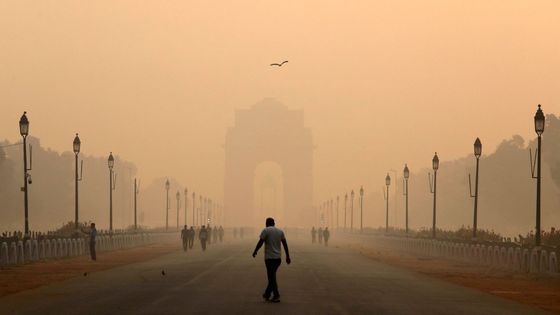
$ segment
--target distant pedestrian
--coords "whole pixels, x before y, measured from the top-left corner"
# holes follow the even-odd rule
[[[265,300],[277,303],[280,302],[280,295],[278,288],[276,277],[276,273],[281,263],[281,244],[283,245],[286,256],[286,263],[289,264],[291,263],[287,242],[284,233],[281,229],[275,227],[275,223],[273,218],[266,218],[266,226],[261,233],[259,240],[252,255],[254,258],[264,243],[265,247],[265,264],[267,271],[268,285],[263,295],[262,295]]]
[[[219,231],[217,227],[214,227],[213,230],[212,235],[213,239],[213,243],[215,243],[215,245],[218,241],[219,233]]]
[[[318,238],[319,244],[322,244],[323,236],[323,232],[322,228],[319,227],[318,230]]]
[[[183,248],[185,252],[186,252],[188,248],[189,236],[189,231],[186,224],[184,227],[182,231],[181,232],[181,236]]]
[[[205,251],[206,249],[207,242],[208,238],[208,231],[205,226],[206,225],[203,225],[200,230],[199,233],[199,239],[201,243],[202,250]]]
[[[188,243],[189,249],[192,249],[194,244],[195,235],[196,233],[193,226],[191,226],[189,231],[188,232]]]
[[[219,239],[220,243],[223,242],[224,232],[224,230],[222,226],[220,226],[219,229]]]
[[[233,232],[234,239],[237,239],[238,231],[236,227],[235,229],[234,227]]]
[[[91,223],[90,228],[88,232],[84,232],[82,229],[82,232],[86,233],[89,237],[89,242],[90,254],[92,261],[96,261],[96,243],[97,231],[95,225],[95,223]]]
[[[313,245],[316,241],[316,236],[317,232],[313,226],[311,232],[312,239],[312,243]]]
[[[323,237],[325,246],[328,246],[328,242],[330,237],[330,230],[329,232],[328,227],[326,227],[323,232]]]

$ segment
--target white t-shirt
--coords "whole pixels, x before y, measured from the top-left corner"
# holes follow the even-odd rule
[[[264,229],[261,233],[260,237],[265,243],[265,259],[281,259],[281,241],[285,239],[284,232],[280,229],[273,226],[269,226]]]

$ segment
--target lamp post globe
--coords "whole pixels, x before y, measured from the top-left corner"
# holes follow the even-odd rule
[[[112,170],[114,166],[114,158],[112,154],[112,152],[110,152],[110,154],[108,158],[108,165],[109,169],[111,169]]]
[[[434,171],[437,171],[439,168],[439,159],[436,151],[435,154],[432,160],[432,166]]]
[[[544,131],[545,127],[545,117],[540,105],[539,103],[537,111],[535,114],[534,119],[535,131],[539,137],[540,136],[541,136]]]
[[[28,135],[29,131],[29,121],[26,115],[26,112],[24,112],[19,121],[20,135],[24,137],[25,137]]]
[[[474,143],[474,154],[477,159],[480,158],[480,157],[482,153],[482,145],[480,140],[477,136],[477,138]]]
[[[389,173],[387,173],[385,180],[386,186],[390,186],[391,182],[391,179]]]
[[[73,141],[73,152],[76,154],[80,153],[81,143],[80,139],[78,135],[78,133],[76,133],[76,135]]]
[[[408,180],[410,175],[409,168],[408,169],[407,165],[406,163],[403,171],[403,175],[406,180]]]

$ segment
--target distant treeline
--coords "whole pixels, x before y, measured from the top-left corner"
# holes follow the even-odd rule
[[[29,187],[29,221],[31,230],[40,231],[45,231],[58,228],[67,222],[74,220],[74,195],[75,162],[74,153],[70,151],[59,153],[41,146],[39,139],[30,136],[27,141],[33,148],[33,168],[30,172],[32,177],[32,183]],[[22,230],[24,222],[23,192],[19,191],[23,183],[23,168],[22,145],[12,145],[5,141],[0,143],[0,177],[0,231],[7,231]],[[101,229],[107,228],[109,220],[109,172],[107,164],[107,157],[96,157],[85,154],[79,154],[80,160],[83,160],[83,179],[80,183],[80,200],[79,204],[80,222],[95,221]],[[130,225],[133,221],[132,210],[133,182],[137,169],[133,163],[121,160],[116,154],[115,158],[116,188],[113,195],[114,214],[113,218],[115,227],[121,228]]]
[[[498,232],[505,236],[525,235],[535,228],[535,210],[536,182],[531,177],[529,147],[535,152],[536,142],[535,137],[527,143],[518,134],[503,142],[491,153],[488,147],[484,147],[484,135],[473,133],[473,142],[478,135],[483,143],[483,155],[480,162],[478,221],[479,228]],[[469,195],[468,173],[472,174],[474,186],[475,159],[472,153],[463,158],[449,161],[444,155],[440,155],[440,165],[438,173],[437,194],[437,228],[456,230],[463,226],[473,227],[473,200]],[[554,115],[547,115],[545,131],[543,135],[542,172],[542,229],[548,231],[553,227],[560,227],[560,119]],[[411,172],[409,183],[409,218],[410,226],[417,229],[432,227],[432,195],[429,191],[428,174],[432,169],[415,170],[410,164]],[[368,195],[365,205],[372,221],[378,226],[385,223],[385,203],[381,188],[384,178],[379,178],[380,188]],[[398,206],[396,217],[398,227],[404,227],[404,198],[402,192],[402,174],[393,185],[397,184],[398,196],[390,195],[389,223],[394,226],[395,215],[394,204],[396,197]],[[425,158],[430,161],[431,156]]]

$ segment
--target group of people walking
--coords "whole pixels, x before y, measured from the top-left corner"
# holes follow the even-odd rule
[[[328,242],[330,238],[330,232],[327,226],[323,230],[320,226],[317,230],[315,227],[312,227],[311,231],[312,243],[315,244],[318,238],[318,243],[320,244],[324,243],[325,246],[328,246]]]
[[[186,224],[181,232],[181,237],[183,245],[183,250],[186,251],[193,248],[195,238],[197,234],[201,245],[202,250],[205,251],[208,244],[214,243],[223,242],[224,234],[224,230],[222,226],[218,227],[207,227],[204,225],[197,230],[192,226],[191,226],[189,230]]]

